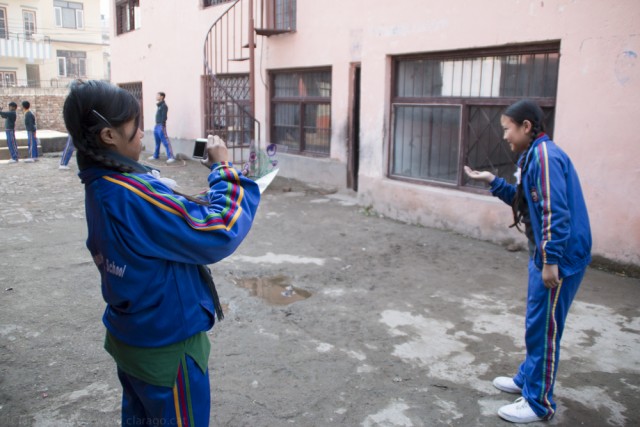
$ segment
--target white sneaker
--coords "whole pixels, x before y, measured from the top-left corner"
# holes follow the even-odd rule
[[[171,164],[177,161],[176,160],[175,158],[171,158],[166,161],[167,164]]]
[[[59,170],[70,170],[70,167],[65,165],[59,165]]]
[[[10,164],[19,162],[17,161],[19,160],[12,159],[11,159],[7,162]]]
[[[32,158],[28,158],[23,161],[26,163],[33,163],[34,161],[34,159]]]
[[[494,387],[502,391],[509,393],[518,394],[522,394],[522,389],[516,385],[512,378],[508,377],[496,377],[493,381]]]
[[[524,397],[519,397],[514,403],[501,407],[498,411],[498,415],[505,420],[515,423],[529,423],[543,420],[543,417],[538,417],[532,409],[527,401]]]
[[[149,159],[147,160],[157,160],[157,158],[153,156],[151,156],[147,158]]]

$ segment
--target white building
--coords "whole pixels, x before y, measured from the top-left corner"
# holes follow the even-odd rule
[[[0,85],[7,87],[65,87],[71,79],[80,78],[108,79],[108,47],[105,43],[104,37],[106,30],[100,14],[100,0],[63,1],[59,0],[0,0]]]

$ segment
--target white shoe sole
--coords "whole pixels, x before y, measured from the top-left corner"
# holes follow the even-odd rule
[[[523,418],[513,417],[507,414],[505,414],[500,411],[498,411],[498,413],[499,417],[505,420],[513,423],[522,424],[534,422],[538,422],[543,421],[543,419],[539,417],[535,417]]]

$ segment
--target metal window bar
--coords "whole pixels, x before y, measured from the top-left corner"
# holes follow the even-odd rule
[[[389,173],[393,176],[412,180],[449,182],[457,186],[466,185],[473,186],[460,171],[462,165],[469,164],[473,167],[491,170],[512,182],[515,169],[515,157],[503,142],[499,119],[500,115],[506,106],[523,97],[535,97],[545,112],[548,134],[552,127],[559,56],[557,44],[550,43],[545,45],[515,47],[509,51],[487,50],[478,55],[471,52],[401,58],[396,61],[394,82],[392,135],[393,141],[390,156]],[[442,115],[440,119],[423,114],[411,115],[406,106],[423,107],[462,105],[457,117],[461,120],[460,140],[457,144],[451,129],[447,127],[453,118]],[[439,122],[435,132],[431,127],[434,121]],[[407,120],[416,122],[403,123]]]

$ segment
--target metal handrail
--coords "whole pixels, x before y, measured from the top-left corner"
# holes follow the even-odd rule
[[[0,35],[0,39],[10,40],[25,41],[29,41],[38,43],[40,42],[50,44],[51,40],[49,36],[40,35],[39,33],[26,34],[22,32],[18,33],[19,32],[11,32],[5,31],[5,33]]]
[[[203,62],[204,74],[210,78],[215,88],[224,94],[220,102],[230,103],[240,116],[241,135],[248,131],[251,139],[250,150],[255,155],[249,154],[247,161],[256,156],[255,152],[260,150],[260,122],[253,116],[253,93],[251,93],[250,110],[232,95],[218,77],[218,74],[229,73],[229,62],[244,49],[244,38],[242,34],[246,30],[248,39],[252,38],[250,34],[253,30],[251,21],[245,29],[244,2],[249,2],[248,8],[254,8],[255,6],[254,0],[235,0],[214,22],[207,33],[204,41]],[[249,147],[241,145],[231,147],[234,151],[238,148],[240,155],[240,161],[244,163],[244,150]],[[247,118],[254,125],[250,128],[244,124]],[[248,14],[247,19],[252,15],[254,9],[250,9]],[[251,53],[253,50],[248,41],[247,45]],[[253,84],[250,77],[250,92]],[[215,135],[216,126],[214,122],[213,129]],[[235,151],[232,155],[235,162]],[[238,4],[240,9],[238,18]],[[237,120],[237,115],[232,118]]]

